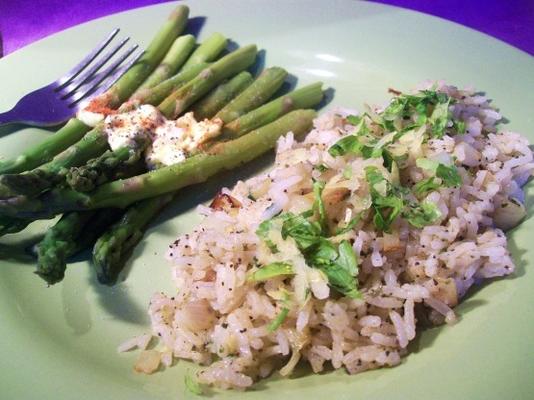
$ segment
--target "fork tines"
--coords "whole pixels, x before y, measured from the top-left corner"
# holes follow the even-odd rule
[[[67,100],[70,107],[74,107],[77,103],[90,95],[96,95],[105,91],[122,76],[127,69],[142,55],[142,51],[135,51],[139,45],[133,45],[124,51],[120,51],[130,39],[129,37],[122,39],[109,50],[102,55],[101,54],[110,44],[120,31],[116,28],[96,47],[73,68],[62,77],[56,81],[54,91],[56,91],[62,100]]]

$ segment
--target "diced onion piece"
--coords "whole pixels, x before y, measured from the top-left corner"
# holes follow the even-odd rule
[[[524,206],[520,201],[515,198],[509,198],[509,200],[504,202],[498,207],[496,209],[493,216],[494,220],[495,226],[505,231],[513,228],[519,224],[526,216],[526,210]]]
[[[140,355],[134,367],[134,371],[141,373],[150,374],[154,372],[158,369],[161,359],[161,353],[155,350],[144,350]]]
[[[215,314],[206,299],[199,300],[191,301],[181,309],[176,311],[175,320],[178,326],[182,326],[187,329],[193,332],[208,329],[213,325],[215,318]]]
[[[384,232],[383,235],[383,249],[385,252],[398,250],[402,248],[400,241],[398,232],[392,232],[391,234]]]

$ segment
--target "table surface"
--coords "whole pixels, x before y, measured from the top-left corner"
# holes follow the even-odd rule
[[[0,56],[8,54],[30,43],[53,33],[92,19],[138,7],[166,2],[167,0],[6,0],[0,0]],[[472,28],[504,41],[534,56],[534,0],[376,0],[377,2],[399,6],[438,16]]]

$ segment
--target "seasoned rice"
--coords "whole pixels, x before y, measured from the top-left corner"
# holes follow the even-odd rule
[[[278,141],[275,165],[266,173],[222,190],[222,206],[199,206],[198,211],[205,218],[193,231],[176,239],[167,252],[177,292],[153,295],[149,308],[153,336],[157,338],[160,362],[169,367],[173,358],[188,359],[205,367],[198,377],[201,382],[224,388],[243,389],[276,371],[287,377],[299,361],[307,362],[316,374],[328,366],[346,369],[350,374],[399,364],[423,320],[435,324],[456,322],[454,308],[473,285],[487,279],[511,274],[515,270],[503,230],[516,225],[521,217],[524,194],[522,188],[534,170],[533,158],[527,139],[517,133],[497,130],[501,116],[485,96],[472,90],[461,90],[440,82],[436,89],[456,100],[449,108],[453,117],[465,123],[465,134],[446,133],[443,137],[406,145],[409,156],[401,171],[400,180],[407,187],[425,178],[425,172],[415,164],[415,158],[452,159],[461,177],[461,187],[440,187],[425,194],[424,200],[433,203],[441,213],[437,221],[419,230],[398,217],[388,234],[374,228],[369,217],[369,191],[364,171],[367,166],[376,166],[386,177],[390,173],[382,166],[382,159],[350,156],[334,157],[327,151],[333,144],[355,130],[346,118],[355,111],[340,109],[323,114],[315,120],[313,129],[301,143],[290,132]],[[246,278],[251,270],[292,254],[295,249],[279,240],[280,253],[272,254],[256,233],[260,223],[283,212],[301,213],[313,207],[312,185],[314,180],[327,182],[322,195],[331,228],[342,227],[363,209],[363,218],[339,238],[350,242],[359,260],[358,288],[361,298],[344,297],[329,286],[324,275],[304,263],[293,266],[297,275],[275,277],[262,282],[252,282]],[[280,302],[281,289],[296,296],[302,289],[310,293],[304,301]],[[120,350],[145,349],[149,339],[142,337],[127,342]],[[275,331],[268,327],[284,307],[289,307],[288,316]],[[148,358],[154,371],[156,367],[151,352]],[[430,89],[430,83],[420,88]]]

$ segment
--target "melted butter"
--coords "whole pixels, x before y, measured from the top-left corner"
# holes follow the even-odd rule
[[[191,111],[184,115],[175,121],[170,120],[166,120],[155,129],[152,145],[148,150],[146,156],[147,165],[152,169],[160,165],[171,165],[183,161],[202,144],[219,135],[221,131],[222,123],[221,119],[196,121]]]
[[[222,123],[220,119],[196,121],[192,112],[187,113],[176,120],[167,120],[154,106],[144,105],[136,109],[125,113],[109,115],[105,118],[105,130],[111,150],[126,146],[131,146],[139,139],[149,139],[151,144],[146,151],[145,156],[147,166],[151,169],[175,164],[184,160],[192,153],[198,149],[200,145],[217,136],[221,133]]]
[[[158,126],[164,122],[164,118],[156,108],[150,105],[144,105],[136,109],[125,113],[106,116],[105,122],[105,131],[107,135],[109,147],[113,150],[127,146],[132,146],[136,139],[145,139],[152,140],[153,133]]]
[[[90,127],[94,127],[104,120],[105,116],[104,114],[95,112],[89,111],[85,109],[80,109],[77,113],[76,117],[86,125]]]

